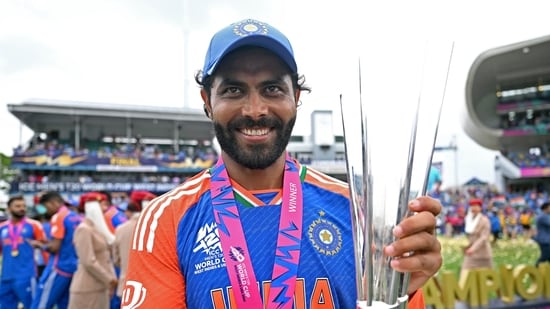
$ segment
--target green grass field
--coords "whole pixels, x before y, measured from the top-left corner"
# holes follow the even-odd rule
[[[540,253],[538,245],[532,241],[521,237],[511,240],[499,239],[493,246],[493,263],[495,268],[501,265],[516,265],[525,264],[534,265],[539,257]],[[438,236],[442,246],[443,265],[440,271],[452,271],[458,276],[463,259],[463,253],[462,248],[467,245],[467,240],[465,236],[453,237]]]

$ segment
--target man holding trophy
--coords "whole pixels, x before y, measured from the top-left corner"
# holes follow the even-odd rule
[[[122,308],[353,308],[357,307],[355,251],[349,189],[347,184],[300,164],[285,151],[296,119],[301,92],[310,90],[298,72],[291,44],[281,32],[264,22],[247,19],[230,25],[214,35],[208,48],[202,72],[196,76],[207,117],[211,118],[222,152],[217,165],[191,178],[177,188],[153,200],[142,213],[134,232]],[[428,197],[418,197],[408,203],[409,212],[417,213],[401,221],[392,231],[396,240],[382,249],[386,257],[392,257],[391,268],[411,275],[405,292],[409,297],[409,308],[424,308],[421,286],[438,271],[442,263],[441,248],[435,234],[435,217],[442,208],[438,201]]]

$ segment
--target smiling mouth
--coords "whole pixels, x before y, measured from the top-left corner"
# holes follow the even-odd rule
[[[240,130],[244,135],[253,136],[261,136],[266,135],[269,133],[270,129],[266,128],[257,128],[255,129],[245,128]]]

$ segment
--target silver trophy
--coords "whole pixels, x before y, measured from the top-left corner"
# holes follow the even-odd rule
[[[340,97],[353,225],[357,291],[357,308],[406,308],[408,297],[407,293],[409,274],[394,271],[390,266],[391,259],[383,255],[383,248],[396,240],[392,232],[393,228],[406,217],[412,215],[408,209],[408,202],[418,196],[426,194],[426,185],[437,134],[454,44],[450,42],[422,42],[416,51],[413,45],[408,45],[406,51],[400,50],[394,55],[386,49],[382,51],[374,48],[367,53],[361,53],[358,72],[359,88],[343,93]]]

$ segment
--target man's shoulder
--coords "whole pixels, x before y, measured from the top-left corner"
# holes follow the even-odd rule
[[[172,190],[161,195],[152,200],[142,211],[140,222],[152,216],[158,218],[168,210],[178,216],[183,215],[188,209],[197,204],[204,194],[210,190],[210,175],[207,170],[206,170],[188,179]]]
[[[206,170],[190,178],[170,191],[159,196],[152,200],[148,204],[142,211],[136,225],[133,230],[132,250],[130,254],[138,254],[138,252],[150,252],[161,250],[172,250],[176,247],[173,242],[176,240],[177,228],[180,222],[192,207],[199,204],[205,193],[210,190],[210,175]]]
[[[324,190],[332,192],[336,194],[342,195],[349,198],[349,188],[348,184],[344,181],[334,177],[328,175],[313,168],[309,167],[305,167],[306,171],[305,172],[304,183],[317,187]]]
[[[38,227],[42,228],[43,225],[42,224],[40,221],[30,218],[26,218],[26,220],[27,224],[28,224],[34,227]]]

